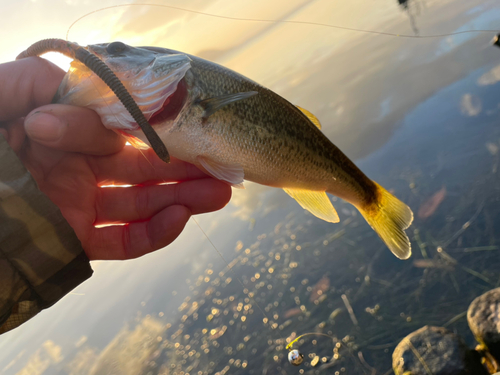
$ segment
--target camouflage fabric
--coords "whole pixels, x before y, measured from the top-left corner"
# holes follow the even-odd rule
[[[56,206],[42,193],[38,190],[36,183],[9,146],[4,137],[0,134],[0,334],[19,326],[45,308],[51,306],[80,283],[90,277],[92,273],[89,262],[77,237]]]

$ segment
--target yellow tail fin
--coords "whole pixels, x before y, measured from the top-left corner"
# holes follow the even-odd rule
[[[381,186],[376,183],[377,191],[378,201],[368,206],[362,207],[357,207],[365,219],[380,237],[396,257],[400,259],[408,259],[411,255],[411,245],[408,237],[404,231],[410,226],[413,220],[413,214],[410,208],[391,194]]]

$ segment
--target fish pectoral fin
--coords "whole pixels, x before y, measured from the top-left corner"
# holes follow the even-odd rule
[[[319,129],[323,128],[320,122],[317,118],[317,117],[307,110],[297,105],[296,106],[312,123]]]
[[[119,130],[118,133],[123,136],[126,140],[131,145],[135,148],[140,150],[144,150],[150,148],[150,146],[145,143],[140,139],[135,136],[129,134],[124,131]]]
[[[310,212],[317,217],[328,222],[336,223],[340,221],[337,213],[325,191],[314,191],[302,189],[298,189],[284,188],[283,190],[298,202],[302,207]]]
[[[246,92],[239,92],[239,93],[223,95],[218,97],[210,98],[202,100],[198,103],[204,110],[202,117],[205,120],[218,110],[226,105],[230,104],[237,101],[242,100],[249,98],[258,94],[258,92],[254,91],[250,91]]]
[[[209,174],[215,178],[225,181],[237,188],[243,188],[244,175],[244,171],[242,167],[236,164],[230,165],[226,165],[216,162],[209,158],[204,156],[197,156],[197,160],[201,165],[204,170]]]
[[[236,184],[232,184],[231,186],[237,189],[245,190],[243,189],[245,189],[245,186],[243,182],[242,183]]]

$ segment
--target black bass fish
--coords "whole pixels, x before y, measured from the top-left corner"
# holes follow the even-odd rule
[[[400,259],[408,259],[411,254],[410,242],[404,230],[410,226],[414,216],[411,209],[375,182],[371,180],[322,133],[318,119],[305,109],[293,105],[272,91],[229,69],[197,57],[168,49],[153,47],[132,47],[119,42],[91,45],[86,48],[105,62],[128,89],[172,156],[195,165],[217,179],[223,180],[236,187],[241,187],[244,180],[275,187],[282,188],[304,208],[319,218],[329,222],[338,222],[339,218],[326,193],[335,195],[354,205],[393,253]],[[63,81],[56,96],[58,102],[93,108],[100,116],[104,125],[124,135],[137,148],[149,147],[147,140],[130,115],[106,85],[81,63],[75,60]]]

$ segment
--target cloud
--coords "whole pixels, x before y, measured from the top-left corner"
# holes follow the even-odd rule
[[[500,65],[496,66],[486,73],[485,73],[478,79],[477,83],[479,86],[483,86],[492,85],[500,81]]]
[[[68,375],[86,375],[90,374],[92,367],[99,358],[99,353],[98,349],[86,346],[77,352],[76,356],[70,361],[65,365],[65,370]]]
[[[482,108],[482,104],[480,99],[478,96],[468,93],[462,96],[461,104],[460,105],[461,111],[462,113],[471,117],[476,116],[481,112]]]
[[[41,346],[33,355],[31,355],[26,364],[16,375],[40,375],[44,373],[48,368],[55,364],[62,362],[64,358],[61,354],[62,348],[54,343],[53,341],[47,339]]]
[[[147,364],[147,360],[156,349],[162,340],[161,336],[166,329],[163,323],[151,317],[147,316],[131,331],[127,326],[122,329],[102,352],[91,371],[91,375],[103,374],[132,375],[142,373],[142,368]]]
[[[88,339],[88,337],[84,335],[75,343],[75,347],[79,348],[80,347],[86,343]]]

